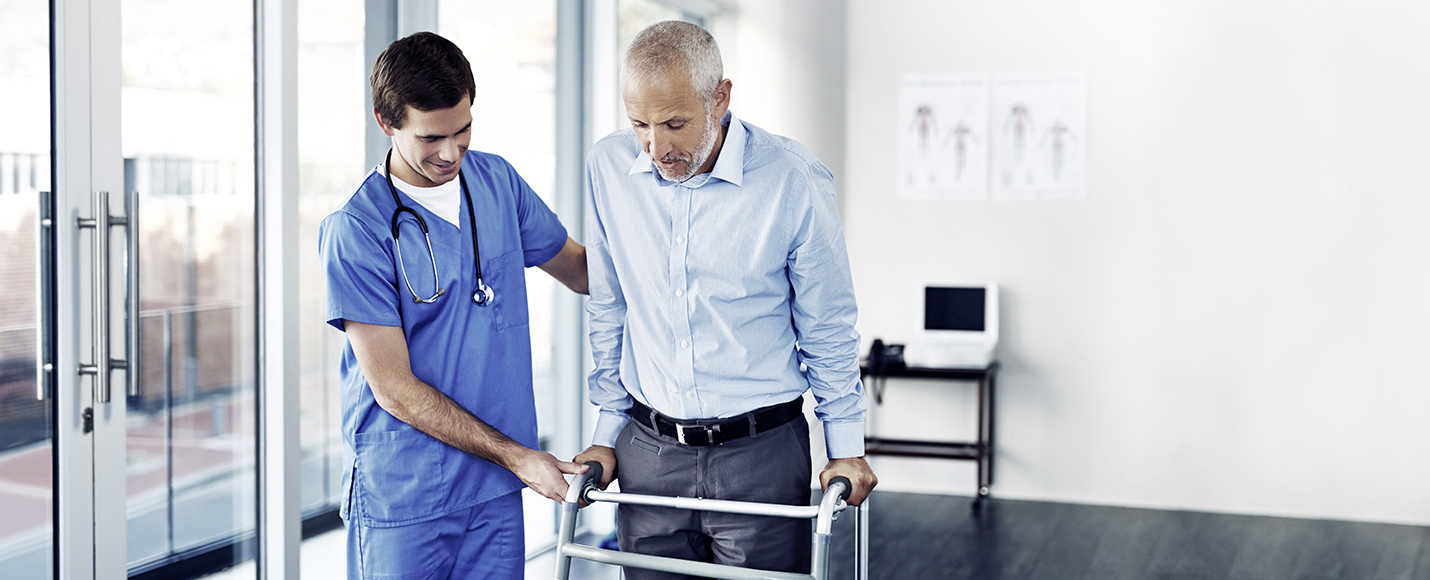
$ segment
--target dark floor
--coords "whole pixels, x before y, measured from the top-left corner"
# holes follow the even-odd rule
[[[978,512],[971,511],[969,498],[881,492],[873,495],[870,506],[870,579],[1087,580],[1304,580],[1339,579],[1372,580],[1430,580],[1430,527],[1106,507],[992,499]],[[852,517],[844,516],[836,524],[831,568],[835,580],[852,580]]]

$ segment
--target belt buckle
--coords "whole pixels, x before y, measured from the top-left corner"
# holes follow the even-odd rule
[[[714,435],[721,433],[720,425],[685,425],[677,423],[675,425],[678,442],[683,445],[689,445],[686,440],[685,435],[686,428],[702,430],[706,433],[706,441],[705,445],[715,445],[714,439]]]

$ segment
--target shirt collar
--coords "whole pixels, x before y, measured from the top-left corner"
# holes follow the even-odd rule
[[[734,115],[732,111],[727,110],[720,123],[728,128],[715,165],[707,178],[697,174],[686,183],[694,187],[708,183],[708,179],[720,179],[737,186],[742,186],[745,146],[747,139],[747,131]],[[653,161],[647,153],[642,150],[628,171],[628,176],[640,173],[652,173],[661,187],[677,183],[665,179],[654,167]]]

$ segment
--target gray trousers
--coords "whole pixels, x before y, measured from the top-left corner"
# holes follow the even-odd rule
[[[802,415],[781,426],[717,446],[697,447],[683,445],[631,420],[616,441],[617,468],[621,492],[809,506],[811,465],[808,424]],[[766,570],[809,573],[811,541],[811,520],[694,511],[660,507],[623,504],[619,506],[618,540],[622,551],[671,557]],[[629,580],[673,580],[687,576],[626,567],[625,574]]]

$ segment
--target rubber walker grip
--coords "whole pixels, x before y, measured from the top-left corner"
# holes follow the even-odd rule
[[[591,476],[590,481],[593,486],[599,485],[600,482],[603,476],[603,467],[598,461],[588,461],[583,464],[591,470],[588,472]]]
[[[844,476],[836,476],[830,480],[829,485],[832,486],[837,483],[844,483],[844,489],[840,495],[840,499],[847,501],[852,493],[853,486],[849,479]]]

